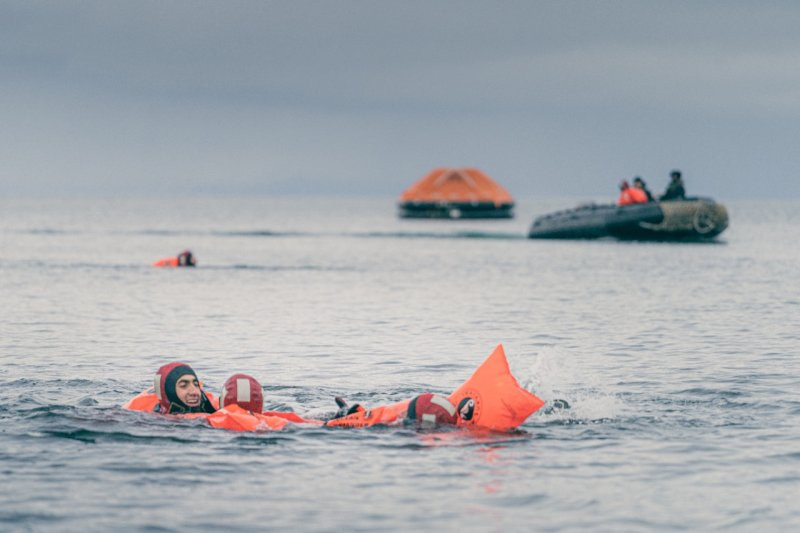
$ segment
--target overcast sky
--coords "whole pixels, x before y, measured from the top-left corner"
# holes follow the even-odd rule
[[[298,193],[395,195],[436,166],[478,166],[518,196],[616,196],[616,182],[641,174],[657,193],[663,189],[673,168],[683,170],[688,192],[719,198],[800,197],[800,2],[554,1],[549,2],[325,1],[235,2],[129,1],[35,2],[0,1],[0,195],[294,194]]]

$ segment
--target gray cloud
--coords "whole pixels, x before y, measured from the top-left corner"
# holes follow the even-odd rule
[[[766,194],[797,196],[798,156],[793,142],[798,132],[800,77],[800,7],[791,2],[517,2],[341,2],[6,2],[0,9],[0,113],[5,124],[0,133],[0,194],[110,194],[330,192],[395,194],[435,165],[478,165],[519,195],[610,194],[617,180],[641,173],[658,189],[673,166],[684,169],[691,191],[723,197]]]

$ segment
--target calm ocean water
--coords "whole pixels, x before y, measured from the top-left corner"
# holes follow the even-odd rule
[[[521,202],[514,221],[407,221],[396,219],[392,198],[252,198],[246,199],[0,200],[0,531],[184,530],[433,531],[713,530],[776,531],[800,527],[800,200],[727,202],[732,224],[715,244],[534,241],[523,238],[534,215],[576,204],[580,198]],[[458,431],[422,432],[401,428],[346,430],[296,428],[277,433],[241,434],[121,410],[119,406],[149,385],[156,367],[175,358],[191,363],[213,393],[234,372],[248,372],[264,383],[266,406],[323,418],[334,413],[334,394],[371,405],[405,399],[424,391],[448,393],[465,380],[499,342],[504,344],[512,370],[521,384],[547,401],[564,397],[573,407],[567,411],[534,414],[517,433],[478,437]],[[162,270],[149,267],[150,262],[190,247],[200,261],[197,269]]]

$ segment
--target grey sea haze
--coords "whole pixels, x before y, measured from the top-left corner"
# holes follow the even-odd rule
[[[534,241],[523,238],[534,216],[573,205],[586,198],[522,199],[512,221],[413,221],[396,219],[394,198],[254,197],[249,198],[69,199],[0,199],[0,504],[0,531],[183,530],[467,530],[790,530],[800,527],[800,349],[799,200],[726,202],[732,223],[715,244],[682,244],[600,241]],[[157,366],[177,358],[192,364],[212,393],[234,372],[249,372],[263,383],[266,407],[325,419],[335,412],[334,394],[369,406],[402,400],[424,391],[448,393],[464,381],[500,342],[519,383],[548,402],[566,398],[571,410],[539,410],[514,433],[477,435],[455,430],[418,431],[407,427],[348,430],[300,427],[269,433],[237,433],[120,409],[122,404],[149,386]],[[200,260],[197,269],[155,269],[149,263],[188,247]]]

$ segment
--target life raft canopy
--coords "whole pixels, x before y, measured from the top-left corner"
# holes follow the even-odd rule
[[[441,167],[433,170],[402,193],[399,202],[400,216],[404,218],[509,218],[513,217],[514,200],[506,189],[479,169],[470,167],[457,168]]]

